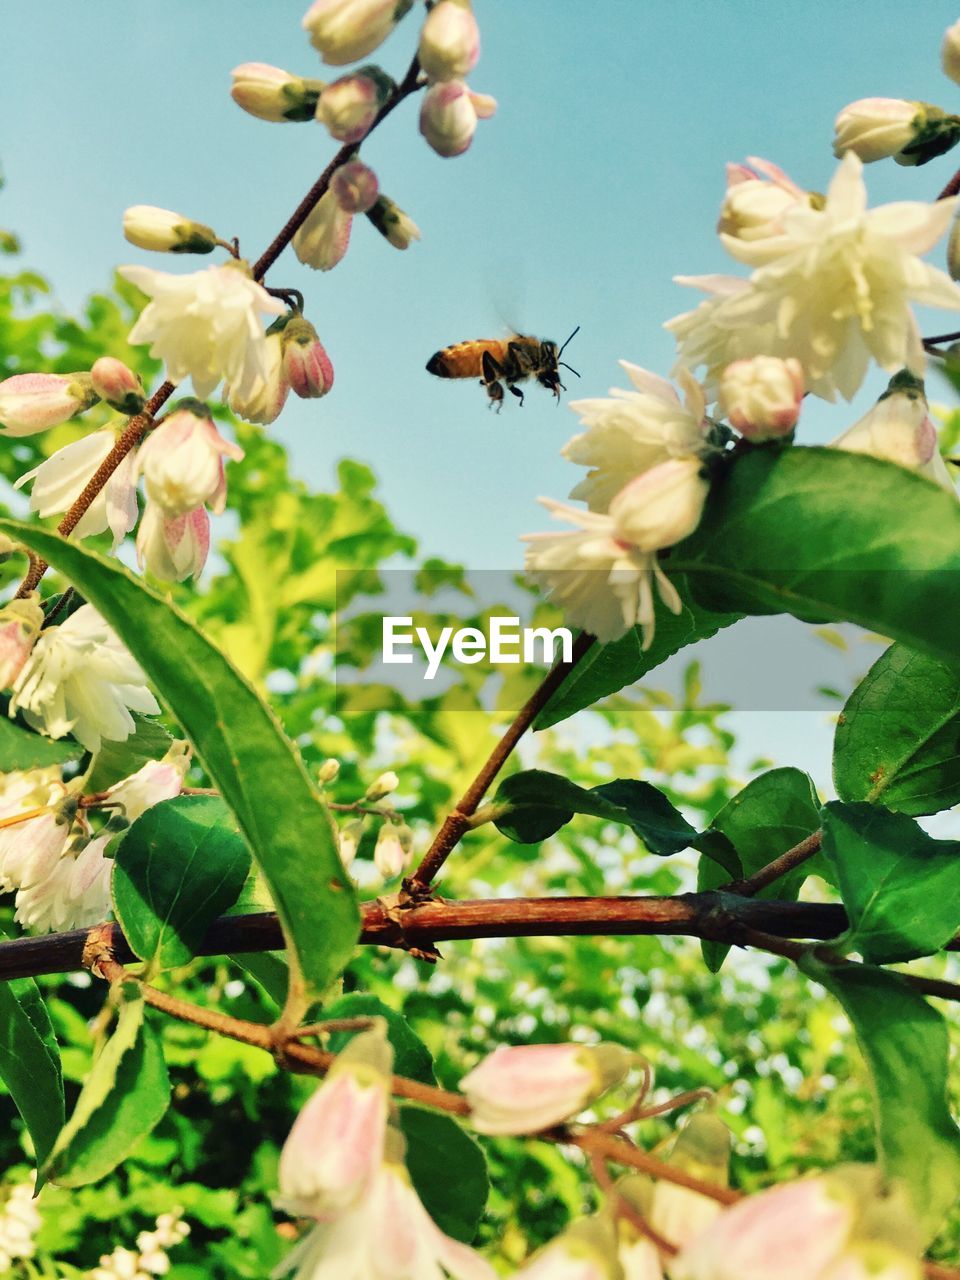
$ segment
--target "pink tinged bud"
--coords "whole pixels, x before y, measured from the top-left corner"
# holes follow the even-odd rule
[[[215,232],[209,227],[194,221],[181,214],[153,206],[137,205],[126,209],[123,218],[123,233],[128,242],[147,250],[176,253],[209,253],[217,246],[218,239]]]
[[[358,159],[342,166],[335,172],[331,180],[330,187],[341,209],[350,214],[365,213],[374,205],[378,196],[378,182],[374,171]]]
[[[338,835],[338,849],[342,865],[345,869],[349,867],[355,859],[363,832],[364,824],[362,819],[356,819],[343,826]]]
[[[721,376],[719,398],[722,409],[732,426],[750,441],[758,443],[788,435],[797,422],[804,393],[803,370],[795,358],[782,359],[765,355],[733,362],[726,368]]]
[[[946,30],[941,47],[941,59],[942,67],[946,75],[956,83],[960,85],[960,19]]]
[[[419,61],[423,70],[432,81],[443,81],[466,77],[477,63],[480,51],[479,29],[468,0],[440,0],[427,16],[422,30],[418,52]]]
[[[385,879],[392,879],[401,874],[409,863],[412,849],[410,828],[401,828],[385,823],[380,829],[374,852],[374,863],[377,869]]]
[[[640,551],[653,552],[670,547],[692,533],[698,525],[709,488],[708,480],[701,474],[703,464],[699,458],[688,457],[667,460],[642,473],[622,489],[611,502],[609,512],[615,523],[615,537]]]
[[[161,801],[174,798],[180,794],[184,778],[189,762],[190,748],[186,742],[176,741],[170,747],[161,761],[152,760],[145,763],[138,771],[108,789],[108,797],[112,807],[111,811],[122,815],[131,824],[148,809]]]
[[[0,382],[0,433],[13,437],[28,436],[60,424],[91,407],[98,399],[89,374],[79,372],[70,374],[31,373],[14,375]]]
[[[838,1258],[848,1241],[855,1222],[856,1208],[852,1198],[828,1178],[820,1177],[786,1184],[747,1198],[722,1213],[682,1251],[671,1264],[671,1280],[768,1280],[773,1275],[779,1280],[809,1280],[823,1276],[825,1269]]]
[[[206,503],[215,513],[220,514],[225,507],[226,493],[223,458],[241,461],[244,455],[242,449],[221,437],[203,403],[186,399],[155,428],[140,449],[139,460],[148,498],[160,507],[168,517],[183,515]]]
[[[301,316],[296,316],[288,324],[282,333],[284,375],[295,394],[301,398],[319,398],[326,394],[333,385],[334,373],[332,364],[312,325]]]
[[[441,156],[450,157],[462,154],[469,148],[479,119],[491,117],[496,109],[496,101],[492,97],[473,93],[461,79],[435,83],[427,92],[422,102],[419,123],[421,133],[432,148]]]
[[[577,1114],[609,1088],[624,1078],[634,1061],[634,1055],[617,1045],[603,1044],[593,1047],[570,1044],[507,1047],[501,1046],[464,1077],[459,1086],[471,1105],[471,1122],[478,1132],[490,1134],[524,1134],[538,1132],[564,1121]]]
[[[141,568],[163,581],[182,581],[189,577],[198,577],[202,571],[209,551],[210,535],[209,517],[203,506],[180,516],[167,516],[157,504],[148,501],[136,537],[137,560]]]
[[[413,0],[315,0],[304,16],[302,24],[309,35],[310,41],[328,65],[344,65],[369,55],[386,39],[395,25],[412,8]]]
[[[351,144],[360,142],[372,127],[380,111],[396,87],[392,79],[377,66],[366,66],[326,86],[320,96],[316,108],[316,119],[325,126],[333,137],[342,142]]]
[[[342,209],[332,191],[328,190],[315,206],[293,238],[292,243],[297,257],[304,264],[319,270],[330,270],[341,261],[348,248],[353,217]]]
[[[520,1269],[519,1274],[527,1280],[649,1280],[660,1280],[659,1268],[655,1271],[627,1271],[624,1265],[622,1252],[618,1255],[618,1241],[617,1232],[611,1218],[604,1212],[591,1218],[576,1220],[561,1234],[537,1252],[529,1263]]]
[[[6,689],[12,685],[23,668],[33,648],[44,622],[44,615],[35,592],[25,599],[14,599],[0,611],[0,689]]]
[[[367,214],[368,219],[392,246],[400,250],[406,250],[413,239],[420,240],[420,231],[416,224],[389,198],[381,195]]]
[[[273,122],[300,121],[312,119],[324,84],[320,81],[301,78],[279,68],[266,64],[253,62],[240,65],[232,71],[231,97],[241,108],[257,118]]]
[[[138,414],[143,408],[146,402],[146,398],[140,378],[120,360],[112,357],[101,357],[94,364],[90,372],[92,386],[97,395],[118,412],[130,416]]]
[[[284,407],[290,387],[284,368],[282,340],[282,331],[270,329],[265,338],[264,362],[266,367],[266,377],[255,382],[251,390],[244,392],[231,386],[226,387],[226,398],[229,406],[234,413],[248,421],[264,425],[274,422]]]
[[[913,389],[898,389],[884,395],[868,413],[831,443],[831,447],[884,459],[910,469],[919,470],[930,462],[937,448],[937,431],[928,416],[926,399],[921,391]]]
[[[884,98],[866,98],[850,103],[840,111],[835,120],[834,154],[839,158],[849,151],[854,152],[865,164],[895,156],[911,143],[923,130],[926,115],[923,104],[913,101]]]
[[[348,1208],[365,1192],[383,1163],[393,1054],[381,1025],[356,1036],[339,1056],[323,1084],[317,1089],[300,1112],[283,1147],[279,1164],[279,1185],[285,1206],[292,1212],[319,1218]]]

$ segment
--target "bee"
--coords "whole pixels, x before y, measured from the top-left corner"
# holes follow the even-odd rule
[[[564,386],[560,380],[559,367],[565,368],[579,377],[579,372],[561,360],[562,352],[579,330],[579,324],[559,348],[555,342],[518,334],[506,339],[481,339],[464,341],[447,347],[435,353],[426,364],[427,371],[442,378],[457,378],[480,377],[480,383],[486,390],[491,405],[496,404],[498,413],[504,400],[504,387],[523,403],[525,393],[515,384],[532,378],[554,393],[558,403]]]

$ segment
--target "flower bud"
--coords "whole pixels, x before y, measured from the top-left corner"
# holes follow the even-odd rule
[[[601,1213],[591,1218],[576,1220],[567,1229],[537,1252],[518,1274],[528,1280],[624,1280],[625,1274],[618,1257],[618,1236],[613,1220],[607,1213]],[[636,1280],[632,1275],[626,1280]]]
[[[391,879],[401,874],[410,861],[411,844],[409,828],[405,828],[407,835],[405,839],[401,833],[401,828],[385,822],[379,831],[374,853],[374,864],[384,879]]]
[[[333,366],[313,326],[303,316],[297,315],[289,320],[282,333],[283,370],[286,381],[299,398],[320,398],[331,389],[334,379]]]
[[[211,252],[217,245],[217,234],[208,226],[195,222],[178,213],[149,205],[140,205],[126,208],[123,219],[123,230],[125,238],[131,243],[143,249],[175,253],[194,253],[203,254]]]
[[[381,195],[366,215],[377,230],[397,249],[406,250],[414,239],[420,240],[420,231],[416,224],[388,197]]]
[[[435,83],[427,92],[421,104],[419,127],[422,135],[437,154],[447,157],[459,156],[469,148],[479,119],[491,117],[496,109],[496,101],[490,96],[473,93],[462,79]]]
[[[366,1189],[383,1161],[389,1103],[393,1053],[381,1022],[354,1037],[338,1056],[325,1081],[310,1098],[296,1119],[282,1151],[279,1164],[279,1183],[285,1209],[298,1215],[318,1217],[336,1213],[353,1204]]]
[[[120,360],[112,357],[101,357],[95,362],[90,371],[92,387],[98,396],[118,412],[130,416],[138,414],[143,408],[146,402],[146,398],[140,378]]]
[[[266,336],[264,358],[267,371],[267,377],[254,383],[250,391],[242,392],[239,387],[226,386],[226,398],[229,406],[234,413],[248,421],[264,425],[276,420],[283,408],[290,388],[284,369],[282,330],[275,330],[272,325]]]
[[[364,138],[373,125],[380,111],[396,87],[395,82],[380,67],[368,65],[325,86],[318,100],[315,113],[317,120],[326,126],[332,137],[344,143],[358,143]]]
[[[834,154],[839,158],[851,150],[865,163],[895,156],[912,142],[921,130],[924,122],[923,104],[913,101],[884,98],[866,98],[852,102],[842,109],[835,119]]]
[[[922,382],[905,370],[892,379],[887,390],[870,411],[832,442],[830,447],[880,458],[917,471],[930,462],[937,448],[937,432],[930,418]]]
[[[319,782],[323,785],[335,781],[339,774],[341,765],[338,759],[330,757],[326,759],[317,771],[317,777]]]
[[[350,214],[365,213],[374,205],[378,195],[378,181],[373,170],[358,159],[344,165],[337,169],[331,179],[330,188],[342,210]]]
[[[138,564],[159,579],[167,581],[182,581],[190,576],[199,577],[209,552],[210,536],[210,522],[205,508],[200,506],[182,515],[169,515],[155,502],[148,500],[136,536],[136,548]]]
[[[431,81],[444,81],[466,77],[478,62],[480,50],[479,30],[469,0],[440,0],[428,14],[421,32],[418,54],[420,65]]]
[[[788,435],[793,429],[798,419],[804,393],[803,371],[799,361],[793,358],[784,359],[766,356],[757,356],[750,359],[738,360],[727,366],[720,380],[719,399],[722,410],[733,427],[754,444]]]
[[[205,504],[219,515],[225,507],[226,489],[223,458],[242,461],[244,450],[220,436],[205,404],[194,399],[183,399],[151,433],[139,450],[139,462],[148,498],[160,507],[167,517],[184,515]]]
[[[310,42],[328,65],[344,65],[369,55],[385,40],[396,24],[412,8],[413,0],[315,0],[303,18],[302,25],[309,34]]]
[[[68,374],[27,373],[14,375],[0,382],[0,434],[16,437],[31,435],[62,423],[94,405],[99,399],[88,373],[79,372]]]
[[[367,801],[374,802],[381,799],[396,789],[399,784],[399,777],[394,771],[386,771],[377,777],[366,790],[365,797]]]
[[[292,244],[297,257],[303,264],[319,270],[330,270],[341,261],[348,247],[352,225],[352,216],[342,209],[332,191],[328,190],[317,203],[293,238]]]
[[[945,31],[941,48],[941,61],[944,72],[955,83],[960,84],[960,19]]]
[[[730,1130],[711,1112],[702,1112],[691,1116],[678,1134],[666,1160],[667,1164],[693,1176],[705,1183],[723,1187],[729,1186]],[[646,1216],[654,1231],[681,1249],[714,1222],[722,1209],[717,1201],[688,1188],[664,1180],[658,1180],[653,1188]]]
[[[698,525],[709,488],[708,480],[701,474],[703,462],[695,457],[668,459],[642,473],[624,487],[610,503],[609,514],[614,520],[618,537],[640,550],[651,552],[667,548],[687,537]]]
[[[809,203],[811,197],[796,184],[776,165],[755,157],[749,157],[749,165],[727,165],[727,190],[721,209],[717,229],[723,246],[737,260],[756,266],[777,255],[782,241],[782,217],[788,210],[801,203]]]
[[[490,1134],[526,1134],[538,1132],[562,1122],[577,1114],[625,1077],[636,1059],[635,1055],[618,1045],[603,1043],[592,1047],[569,1043],[499,1047],[461,1080],[460,1089],[467,1097],[472,1111],[471,1122],[478,1132]]]
[[[19,675],[29,656],[44,624],[44,616],[36,591],[23,599],[15,599],[0,610],[0,689],[9,688]]]
[[[267,64],[253,62],[240,65],[232,71],[231,97],[243,109],[257,118],[273,122],[302,121],[313,118],[323,85],[321,81],[301,78],[281,69]]]
[[[362,818],[348,822],[338,833],[338,849],[341,862],[345,869],[349,867],[355,859],[363,832],[364,824]]]

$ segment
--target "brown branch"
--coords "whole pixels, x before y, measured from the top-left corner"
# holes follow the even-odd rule
[[[456,845],[470,827],[470,821],[487,791],[520,739],[555,692],[595,642],[594,637],[582,632],[574,644],[569,662],[559,662],[550,671],[518,714],[491,753],[453,811],[447,816],[415,873],[404,884],[415,897],[423,893],[429,886]]]
[[[822,833],[818,830],[748,877],[730,883],[723,887],[725,891],[747,897],[754,895],[811,858],[820,850],[822,842]]]
[[[141,414],[132,418],[122,434],[58,526],[58,534],[68,537],[121,462],[151,426],[153,417],[175,391],[176,385],[166,380],[151,397]],[[326,192],[335,170],[358,153],[358,146],[351,144],[341,148],[330,162],[278,234],[253,266],[253,276],[259,283],[302,225],[317,202]],[[415,56],[407,74],[381,109],[369,131],[368,136],[401,101],[420,87],[419,61]],[[16,598],[24,598],[36,589],[49,566],[40,558],[30,554],[30,567],[16,594]]]

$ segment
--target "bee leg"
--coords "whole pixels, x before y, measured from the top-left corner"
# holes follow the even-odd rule
[[[491,382],[481,382],[481,385],[485,387],[489,398],[488,407],[495,404],[498,414],[502,406],[504,395],[503,388],[499,381],[495,380]]]
[[[524,392],[514,385],[508,385],[509,392],[520,400],[520,406],[522,407],[524,400]]]

